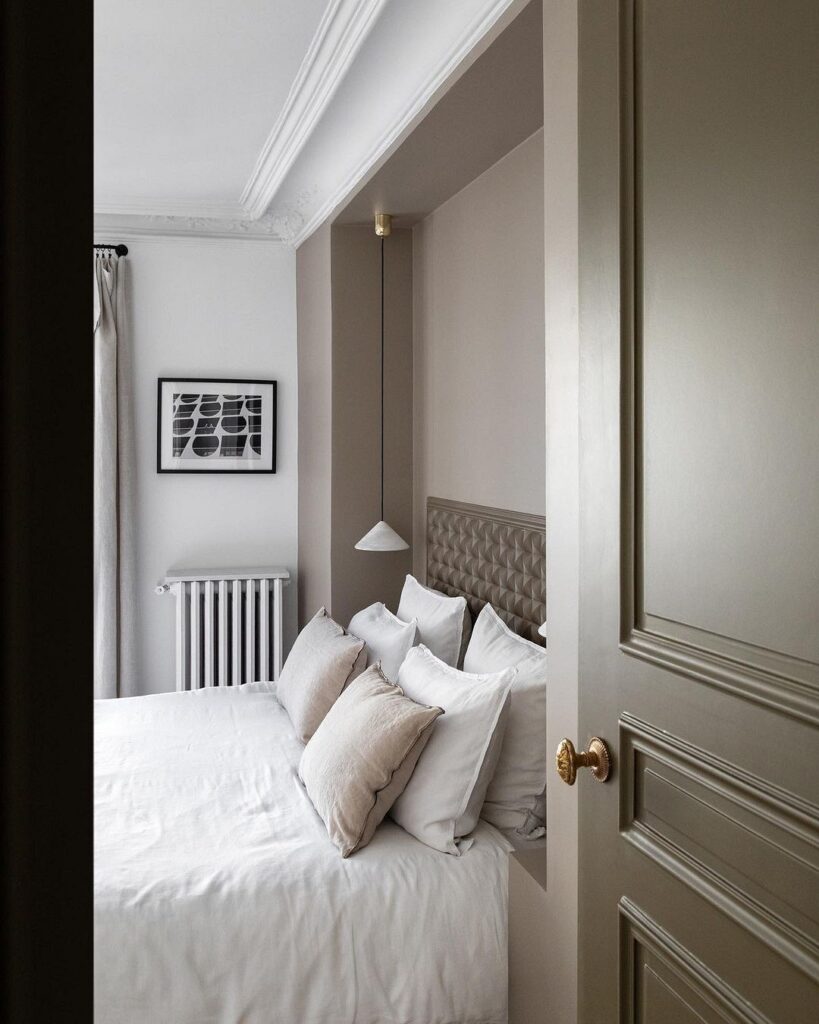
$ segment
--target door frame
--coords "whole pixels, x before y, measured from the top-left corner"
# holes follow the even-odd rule
[[[578,137],[579,91],[578,0],[543,0],[544,128],[544,221],[546,396],[546,526],[547,654],[548,674],[546,744],[552,752],[563,735],[582,743],[585,738],[578,735],[579,677],[580,509],[579,504],[579,154]],[[547,868],[546,927],[550,940],[544,968],[547,974],[548,1000],[543,1019],[575,1024],[578,1012],[578,884],[579,788],[562,785],[555,772],[547,785]]]

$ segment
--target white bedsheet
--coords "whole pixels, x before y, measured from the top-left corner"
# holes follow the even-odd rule
[[[250,686],[96,702],[95,1024],[499,1024],[507,1019],[506,877],[508,843],[491,825],[479,824],[473,846],[459,858],[423,846],[393,823],[385,821],[368,847],[344,861],[330,842],[295,773],[302,748],[283,710],[265,683]]]

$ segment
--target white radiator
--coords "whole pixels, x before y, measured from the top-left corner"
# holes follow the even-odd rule
[[[184,570],[169,572],[156,588],[157,593],[173,592],[176,598],[176,690],[185,690],[213,686],[231,686],[258,680],[278,679],[282,665],[282,588],[289,579],[289,571],[277,568],[223,570]]]

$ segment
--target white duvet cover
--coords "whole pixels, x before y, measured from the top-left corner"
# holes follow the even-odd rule
[[[330,841],[295,773],[302,749],[282,708],[266,683],[240,687],[96,702],[95,979],[95,1024],[488,1024],[507,1020],[506,880],[508,843],[490,825],[479,824],[473,846],[459,858],[429,849],[388,820],[368,847],[344,861]]]

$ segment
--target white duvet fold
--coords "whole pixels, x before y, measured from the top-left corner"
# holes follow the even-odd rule
[[[95,1024],[468,1024],[502,1024],[506,1019],[506,909],[507,843],[491,826],[480,823],[471,849],[462,857],[448,856],[424,846],[391,822],[383,823],[370,845],[345,861],[332,844],[295,773],[303,747],[267,684],[96,702],[95,893]]]

